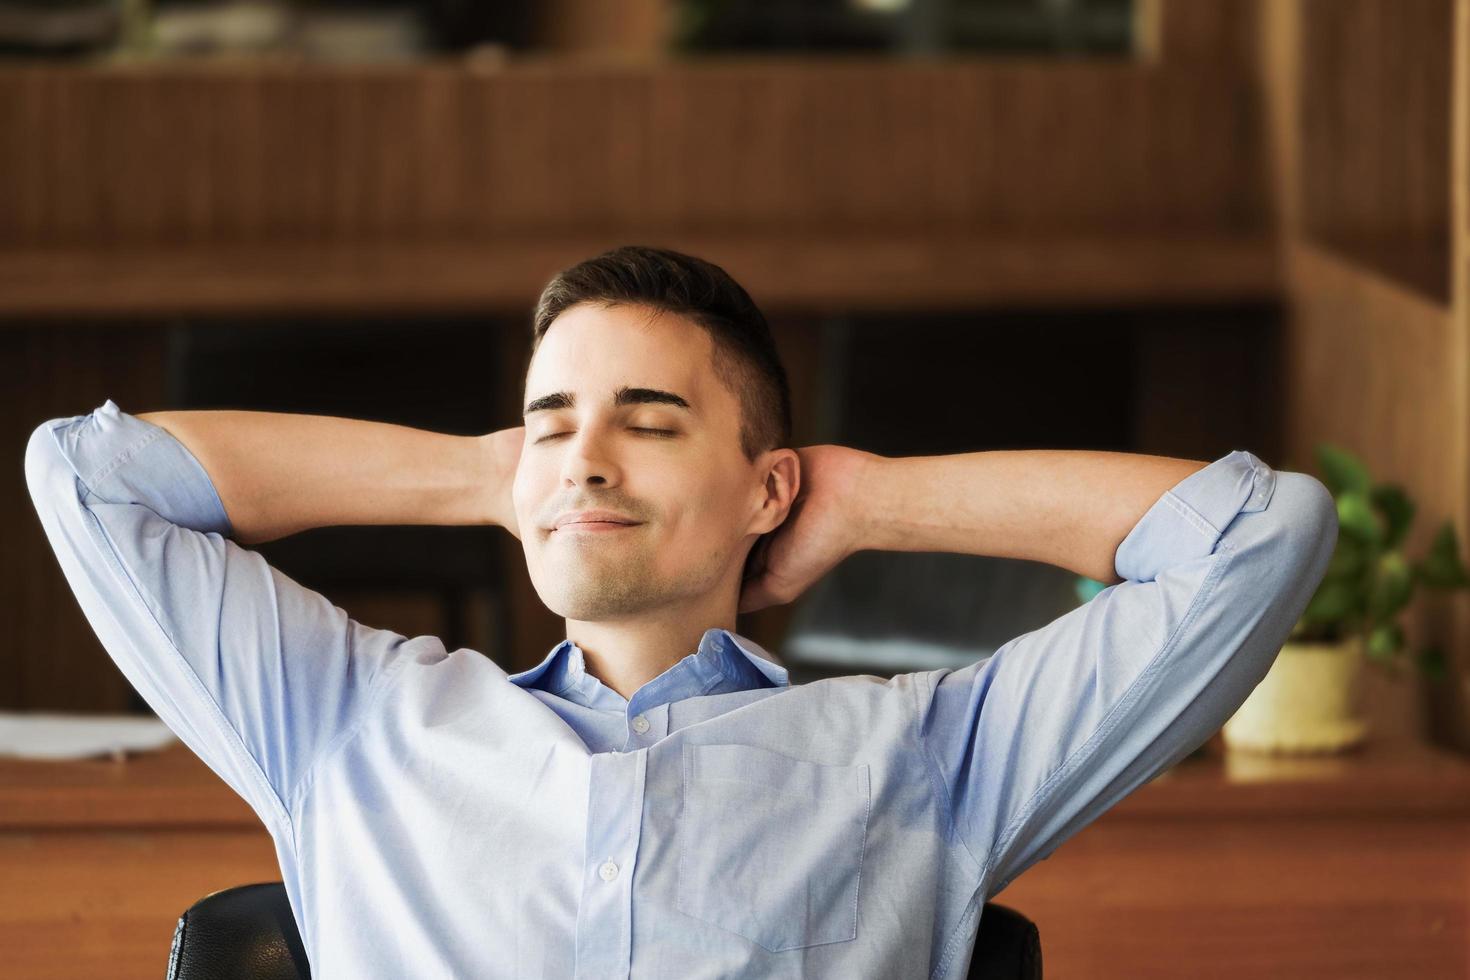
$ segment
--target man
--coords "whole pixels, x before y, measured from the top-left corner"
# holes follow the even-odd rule
[[[1211,463],[1122,453],[1040,450],[889,459],[832,445],[790,449],[789,394],[765,321],[746,293],[716,266],[670,251],[628,247],[574,266],[549,283],[537,307],[522,426],[471,439],[351,419],[236,411],[127,414],[114,404],[37,427],[26,453],[27,480],[47,534],[89,620],[119,667],[169,726],[253,807],[270,830],[315,975],[319,977],[963,977],[984,902],[1119,800],[1207,740],[1261,680],[1326,569],[1338,528],[1332,499],[1320,482],[1237,451]],[[846,556],[863,549],[964,552],[1045,561],[1112,584],[1089,602],[966,668],[788,684],[786,670],[734,629],[737,612],[792,600]],[[326,524],[492,523],[519,536],[538,595],[567,622],[567,637],[534,669],[510,676],[482,653],[367,627],[270,567],[249,545]]]

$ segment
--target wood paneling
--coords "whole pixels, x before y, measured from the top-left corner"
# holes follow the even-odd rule
[[[1444,459],[1447,420],[1453,417],[1456,374],[1451,354],[1455,325],[1449,309],[1335,254],[1305,243],[1290,248],[1287,257],[1293,319],[1287,350],[1287,438],[1291,467],[1314,472],[1316,465],[1312,449],[1317,441],[1332,441],[1360,455],[1375,474],[1403,482],[1421,505],[1409,547],[1427,547],[1435,515],[1448,516],[1460,505]]]
[[[1458,486],[1459,525],[1465,537],[1470,537],[1470,0],[1456,0],[1452,46],[1454,51],[1451,174],[1451,206],[1453,291],[1451,307],[1455,325],[1450,353],[1455,378],[1453,414],[1446,422],[1447,437],[1446,460],[1452,486]],[[1470,754],[1470,599],[1460,596],[1452,604],[1442,603],[1430,609],[1426,620],[1432,623],[1433,636],[1450,638],[1451,683],[1433,686],[1430,699],[1430,733],[1439,744],[1453,745]]]
[[[152,67],[145,70],[29,67],[0,68],[0,245],[11,247],[185,245],[298,241],[401,242],[522,235],[681,232],[779,236],[874,231],[954,231],[1242,233],[1261,229],[1265,205],[1256,97],[1246,77],[1161,65],[1036,60],[704,59],[620,67],[550,58],[486,72],[449,64],[402,67]]]
[[[1041,307],[1177,302],[1248,301],[1272,298],[1279,289],[1273,244],[1263,236],[1191,236],[1101,235],[1070,237],[927,233],[777,237],[649,233],[636,242],[673,248],[713,260],[737,279],[767,312],[934,311],[1018,306]],[[622,243],[628,236],[612,233],[572,238],[521,237],[469,242],[385,243],[380,245],[268,244],[182,248],[0,250],[0,316],[101,316],[192,313],[257,314],[523,311],[531,308],[545,283],[560,269]]]
[[[623,65],[531,57],[493,71],[449,63],[395,67],[161,66],[143,69],[0,67],[0,316],[301,310],[525,308],[555,270],[612,245],[635,241],[686,249],[724,264],[767,308],[904,308],[1262,297],[1274,289],[1257,87],[1249,75],[1179,62],[706,58]]]
[[[564,52],[626,58],[656,57],[667,48],[681,12],[674,0],[621,0],[615,5],[596,0],[543,0],[535,6],[537,46]]]
[[[1134,49],[1140,57],[1149,61],[1192,66],[1196,70],[1245,76],[1250,74],[1256,63],[1260,16],[1259,0],[1133,0],[1134,20]]]
[[[1450,286],[1450,132],[1454,0],[1303,0],[1301,14],[1308,29],[1300,33],[1298,53],[1301,167],[1298,177],[1307,235],[1314,241],[1340,249],[1364,265],[1401,280],[1442,302],[1448,302]]]

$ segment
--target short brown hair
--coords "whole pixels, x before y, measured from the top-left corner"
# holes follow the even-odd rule
[[[561,271],[544,287],[533,314],[533,355],[554,320],[573,305],[591,301],[611,305],[639,305],[686,317],[706,330],[714,341],[713,368],[723,384],[735,395],[741,406],[740,443],[746,459],[751,462],[762,452],[791,444],[791,399],[787,375],[778,354],[767,320],[744,289],[720,267],[700,259],[666,249],[630,245],[617,248]]]

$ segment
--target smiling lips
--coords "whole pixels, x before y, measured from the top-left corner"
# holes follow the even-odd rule
[[[571,512],[559,516],[552,530],[595,531],[611,531],[636,526],[639,522],[615,512],[595,511]]]

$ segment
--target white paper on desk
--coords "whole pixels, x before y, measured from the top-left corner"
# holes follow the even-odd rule
[[[112,755],[126,751],[147,751],[162,748],[177,739],[161,720],[138,715],[24,712],[0,712],[0,755],[36,759],[73,759]]]

